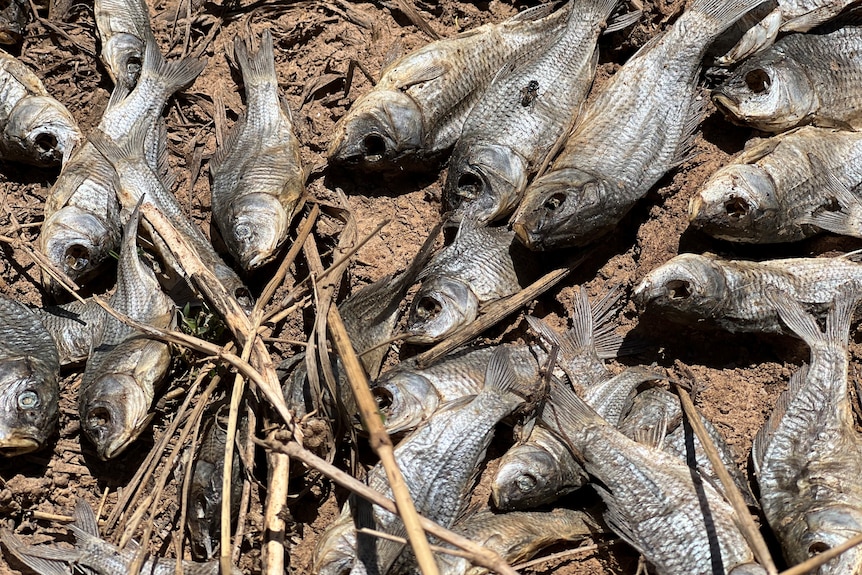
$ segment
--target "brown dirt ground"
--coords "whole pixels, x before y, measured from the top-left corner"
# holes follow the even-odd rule
[[[293,112],[305,164],[313,169],[308,189],[311,199],[337,203],[336,187],[343,189],[358,225],[358,237],[367,236],[384,218],[392,221],[355,256],[348,274],[350,291],[406,266],[440,216],[440,192],[445,172],[396,178],[373,176],[324,178],[325,152],[334,125],[355,99],[373,85],[361,70],[377,75],[384,61],[429,41],[391,2],[303,1],[261,1],[238,7],[191,0],[192,19],[184,18],[188,1],[160,0],[151,9],[156,36],[171,58],[187,52],[204,54],[210,61],[202,76],[168,106],[169,147],[178,178],[177,193],[190,216],[209,232],[209,180],[199,169],[215,151],[213,96],[221,90],[232,123],[244,105],[225,55],[235,35],[249,25],[256,32],[269,25],[274,33],[279,81]],[[855,248],[854,242],[823,237],[781,248],[742,248],[716,242],[687,230],[686,204],[699,185],[754,133],[728,124],[712,110],[695,145],[699,155],[665,178],[582,267],[532,308],[563,328],[576,284],[585,284],[591,298],[620,283],[627,291],[652,269],[681,251],[708,251],[755,258],[814,255]],[[621,333],[633,332],[651,348],[626,362],[674,367],[678,361],[698,377],[697,404],[724,434],[744,469],[752,439],[793,370],[806,358],[806,349],[789,338],[698,331],[652,318],[642,323],[630,302],[620,315]],[[107,514],[154,442],[164,433],[197,366],[179,360],[169,388],[171,399],[161,401],[153,428],[132,450],[106,465],[80,439],[74,396],[81,369],[64,370],[60,431],[48,450],[0,462],[0,518],[34,544],[66,537],[62,524],[44,517],[70,514],[77,496],[97,506],[104,495]],[[85,132],[95,126],[108,101],[112,83],[95,55],[97,49],[91,4],[52,4],[50,19],[65,35],[32,21],[19,54],[44,81],[50,92],[69,107]],[[33,242],[42,218],[41,205],[58,172],[4,163],[0,164],[0,229],[8,235],[14,215],[24,239]],[[311,550],[323,528],[336,517],[343,495],[314,480],[308,492],[293,501],[289,551],[291,572],[308,573]],[[509,16],[527,5],[519,0],[476,2],[418,0],[416,7],[442,37]],[[634,50],[667,25],[685,3],[679,0],[645,1],[645,14],[634,28],[604,38],[597,86],[602,84]],[[541,564],[527,572],[567,574],[634,573],[638,556],[624,544],[613,540],[599,549]],[[0,265],[0,293],[34,305],[50,303],[40,288],[38,267],[22,249],[4,245]],[[170,555],[178,515],[177,480],[172,474],[159,505],[151,546],[154,552]],[[259,572],[260,489],[254,488],[240,565],[248,573]],[[293,318],[274,335],[286,339],[305,339],[310,317]],[[324,246],[332,246],[341,224],[325,216],[316,230]],[[494,339],[520,334],[524,323],[517,317],[508,330],[496,328]],[[279,357],[291,355],[297,348],[281,341],[273,346]],[[506,445],[494,445],[487,468],[493,470]],[[473,501],[487,500],[488,472]],[[250,280],[258,291],[272,268]],[[12,572],[9,565],[0,559],[0,573]],[[353,61],[359,63],[347,83]],[[577,496],[566,501],[577,506]]]

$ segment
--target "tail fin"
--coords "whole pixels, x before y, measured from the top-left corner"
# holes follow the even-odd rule
[[[264,29],[259,48],[252,56],[249,51],[249,46],[243,38],[236,36],[234,43],[234,55],[237,62],[240,67],[243,79],[246,84],[259,82],[261,79],[275,81],[276,75],[274,60],[274,53],[272,37],[269,29]]]
[[[699,14],[706,17],[708,26],[712,35],[717,36],[731,26],[739,19],[747,13],[762,4],[766,0],[694,0],[686,13],[693,14]]]
[[[178,90],[192,83],[203,70],[207,61],[189,57],[176,61],[168,61],[164,59],[157,44],[153,38],[147,41],[144,58],[144,65],[138,85],[142,84],[145,77],[155,78],[166,87],[166,96],[169,96]]]
[[[69,575],[71,570],[63,564],[65,558],[45,558],[31,553],[35,551],[39,551],[37,547],[31,546],[24,543],[16,536],[5,529],[0,529],[0,541],[15,558],[41,575]]]

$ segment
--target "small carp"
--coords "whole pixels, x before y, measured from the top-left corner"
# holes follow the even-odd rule
[[[66,165],[48,194],[45,205],[45,218],[38,241],[39,250],[62,271],[75,281],[84,281],[97,273],[111,251],[118,251],[121,237],[120,208],[116,195],[116,174],[111,165],[88,140]],[[189,58],[174,62],[165,61],[154,40],[147,43],[141,76],[131,94],[123,84],[116,87],[98,128],[114,139],[124,138],[135,124],[142,123],[147,126],[146,161],[163,179],[166,186],[172,182],[167,174],[164,125],[160,115],[167,100],[175,91],[192,82],[203,69],[204,62]],[[43,282],[50,291],[58,294],[61,289],[47,274],[43,274]]]
[[[449,208],[484,223],[495,221],[510,215],[520,200],[530,175],[536,171],[556,142],[570,126],[580,108],[593,81],[598,60],[597,40],[617,0],[579,0],[571,4],[565,29],[555,42],[540,52],[525,54],[498,73],[468,117],[450,159],[443,197]]]
[[[228,419],[227,404],[223,403],[213,412],[209,412],[202,427],[200,445],[195,456],[189,492],[189,512],[186,520],[193,557],[198,560],[211,560],[218,549],[221,520],[221,509],[223,497],[223,476]],[[242,493],[242,460],[238,448],[234,445],[230,484],[231,488],[230,499],[231,522],[235,521],[239,512],[240,501]],[[248,420],[242,416],[237,423],[237,437],[241,442],[247,434]],[[241,407],[244,414],[244,403]]]
[[[0,157],[39,166],[49,166],[66,163],[73,151],[82,139],[82,134],[74,118],[61,103],[49,95],[40,79],[25,64],[0,49]]]
[[[758,262],[725,260],[713,255],[682,254],[650,272],[634,290],[634,298],[640,309],[649,308],[682,323],[705,322],[733,332],[771,332],[778,333],[786,331],[779,319],[778,310],[763,296],[770,289],[777,289],[817,313],[825,312],[837,289],[847,282],[862,281],[862,264],[856,263],[846,257],[826,258],[796,258]]]
[[[838,15],[856,0],[778,0],[775,9],[767,15],[758,23],[747,31],[734,48],[717,60],[718,64],[725,66],[731,65],[773,45],[779,33],[790,32],[806,32]],[[840,55],[830,53],[831,57]]]
[[[0,296],[0,455],[12,456],[40,449],[56,427],[58,414],[60,364],[55,344],[35,313],[21,303]]]
[[[24,28],[27,24],[30,11],[28,0],[6,0],[0,7],[0,44],[15,45],[22,43]]]
[[[355,101],[348,112],[337,124],[328,154],[331,163],[357,164],[366,169],[396,169],[415,163],[422,164],[451,147],[459,137],[465,119],[497,72],[506,64],[524,54],[535,53],[554,41],[565,26],[569,8],[563,8],[552,13],[550,4],[526,10],[499,24],[488,24],[450,38],[433,42],[393,62],[382,71],[380,80],[372,90]]]
[[[136,84],[141,73],[145,49],[148,42],[155,41],[150,23],[149,9],[145,0],[94,0],[94,13],[98,35],[101,43],[100,57],[113,81],[131,91]]]
[[[150,411],[156,385],[160,383],[170,366],[170,350],[166,343],[139,335],[134,329],[112,317],[105,317],[99,337],[94,338],[94,347],[85,369],[79,392],[78,406],[82,429],[95,446],[100,457],[105,460],[117,456],[133,442],[152,418]],[[141,260],[137,252],[137,233],[140,216],[136,207],[127,224],[120,258],[117,287],[110,300],[111,307],[139,322],[162,328],[170,328],[174,321],[174,304],[163,292],[154,274]]]
[[[764,514],[781,542],[785,557],[792,566],[862,534],[862,491],[858,479],[862,473],[862,438],[855,426],[854,410],[848,393],[849,336],[851,316],[862,295],[859,282],[852,282],[836,290],[834,303],[827,315],[825,331],[821,330],[816,320],[797,303],[792,294],[771,293],[783,321],[811,347],[810,367],[804,367],[791,378],[789,389],[782,393],[771,416],[756,437],[752,450]],[[858,573],[862,568],[862,549],[853,547],[819,568],[817,574]]]
[[[734,70],[733,74],[712,92],[712,97],[717,106],[733,120],[769,132],[780,132],[804,124],[833,127],[862,127],[862,94],[858,89],[862,76],[862,65],[855,56],[862,48],[862,27],[850,26],[825,34],[792,34],[781,39],[772,48],[747,60]]]
[[[422,285],[415,295],[409,312],[407,330],[411,342],[432,343],[440,340],[457,329],[472,322],[477,316],[480,305],[515,294],[536,277],[535,260],[515,239],[513,233],[504,228],[485,228],[465,218],[461,223],[455,240],[436,255],[419,275]]]
[[[247,101],[247,110],[237,121],[222,147],[209,162],[212,181],[212,211],[213,217],[232,256],[246,271],[255,269],[272,260],[287,237],[289,227],[305,189],[299,143],[294,133],[290,110],[279,94],[274,61],[273,45],[270,30],[265,29],[258,51],[250,56],[247,42],[237,36],[234,42],[235,58],[241,69]]]
[[[667,31],[652,40],[631,57],[581,115],[564,149],[547,173],[533,181],[513,218],[513,227],[522,243],[535,250],[585,245],[613,229],[619,221],[656,182],[688,156],[703,112],[704,100],[698,97],[697,82],[704,54],[711,42],[761,0],[695,0]]]
[[[717,238],[738,242],[771,243],[798,241],[824,230],[855,237],[862,237],[862,200],[856,190],[862,185],[862,169],[859,165],[862,154],[862,133],[820,128],[805,127],[755,143],[748,147],[728,165],[718,170],[691,200],[689,210],[692,225]]]
[[[4,529],[0,529],[0,539],[11,554],[40,575],[56,575],[70,571],[61,564],[68,564],[74,569],[83,569],[86,573],[94,575],[113,575],[129,572],[140,547],[132,543],[121,550],[99,536],[97,520],[92,508],[83,499],[79,499],[75,507],[74,516],[75,522],[67,526],[75,538],[75,547],[71,549],[52,544],[38,545],[26,545],[12,533]],[[177,572],[175,559],[149,558],[144,561],[140,573],[150,575],[173,575]],[[181,571],[182,575],[215,575],[219,573],[219,561],[197,563],[183,560]],[[241,575],[241,570],[232,567],[230,575]]]
[[[608,526],[641,553],[661,574],[722,573],[737,575],[765,574],[766,570],[754,562],[754,555],[737,527],[733,507],[707,482],[701,482],[687,465],[654,446],[636,442],[623,435],[588,406],[572,391],[560,385],[552,385],[549,401],[544,409],[561,422],[560,435],[582,459],[586,469],[597,481],[594,486],[608,508],[604,516]],[[648,433],[646,437],[654,437],[659,434]]]

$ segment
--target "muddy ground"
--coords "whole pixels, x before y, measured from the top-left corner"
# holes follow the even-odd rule
[[[269,26],[274,34],[279,82],[293,112],[305,164],[310,168],[309,200],[337,206],[341,189],[358,226],[357,237],[367,237],[383,219],[390,222],[354,256],[339,298],[387,274],[404,268],[441,215],[440,191],[446,168],[398,177],[329,173],[324,155],[333,126],[357,97],[369,89],[385,61],[430,41],[392,2],[298,1],[217,4],[198,0],[160,0],[150,7],[156,36],[170,59],[186,53],[205,56],[209,63],[199,79],[170,103],[166,112],[172,161],[178,181],[175,191],[190,216],[209,234],[210,205],[207,161],[215,149],[214,98],[220,91],[231,123],[243,108],[243,98],[225,54],[236,34],[249,27],[256,33]],[[631,333],[649,347],[642,354],[624,359],[625,364],[657,365],[680,373],[684,365],[697,377],[696,403],[725,436],[743,470],[747,468],[752,439],[793,370],[808,356],[803,346],[790,338],[720,333],[671,324],[658,317],[640,318],[628,298],[632,287],[649,271],[680,252],[709,252],[746,257],[811,256],[857,248],[859,243],[827,236],[783,247],[745,248],[717,242],[687,229],[687,203],[703,181],[755,133],[729,124],[710,107],[697,139],[697,156],[663,179],[593,254],[566,280],[529,309],[563,328],[576,286],[583,283],[593,298],[619,283],[627,301],[619,318],[621,334]],[[64,370],[59,432],[46,450],[0,462],[0,519],[32,543],[69,539],[61,522],[81,496],[108,515],[150,449],[162,437],[204,360],[188,353],[176,363],[152,426],[132,449],[110,463],[101,462],[79,432],[75,399],[81,368]],[[113,85],[98,59],[91,4],[59,0],[28,26],[24,46],[14,50],[44,81],[49,91],[68,106],[86,133],[97,124]],[[32,246],[42,220],[42,204],[58,170],[41,170],[0,162],[0,232]],[[322,529],[333,520],[344,495],[316,477],[292,484],[288,544],[290,571],[309,573],[311,551]],[[451,0],[418,1],[415,6],[438,34],[446,36],[512,15],[532,3],[512,0],[470,3]],[[645,14],[635,27],[602,38],[599,87],[635,49],[666,26],[681,10],[682,0],[645,2]],[[635,573],[638,555],[613,537],[598,540],[598,548],[541,563],[527,572],[564,574]],[[53,303],[40,287],[38,268],[22,246],[3,245],[0,260],[0,293],[36,306]],[[157,500],[151,551],[172,557],[179,513],[177,479],[183,475],[185,451],[176,460],[165,463],[167,484]],[[262,484],[253,484],[239,563],[244,572],[259,573]],[[272,352],[279,360],[302,349],[290,342],[306,340],[314,316],[309,312],[291,317],[273,332]],[[512,433],[504,429],[491,451],[484,478],[473,499],[476,505],[488,500],[488,480]],[[337,218],[325,214],[316,227],[323,251],[333,245],[342,226]],[[490,341],[518,338],[525,331],[522,315],[491,331]],[[272,265],[248,280],[257,294],[275,270]],[[301,257],[286,281],[291,286],[306,273]],[[412,351],[403,347],[389,354],[390,365]],[[22,567],[0,559],[0,574]],[[115,526],[106,535],[118,541],[123,531]],[[360,460],[367,466],[374,461],[363,448]],[[577,506],[581,497],[571,496],[563,504]],[[92,291],[110,290],[108,279]],[[560,253],[548,259],[559,261],[570,255]],[[257,478],[264,479],[259,456]]]

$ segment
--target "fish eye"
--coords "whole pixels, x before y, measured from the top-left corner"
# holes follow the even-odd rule
[[[830,546],[825,543],[821,541],[817,541],[808,546],[808,551],[809,555],[813,556],[824,552],[830,549]]]
[[[735,196],[731,196],[724,204],[725,209],[728,216],[733,219],[740,219],[748,213],[750,209],[750,206],[748,202],[742,198]]]
[[[236,238],[240,241],[244,241],[250,239],[252,236],[252,230],[251,226],[247,223],[239,223],[235,228],[235,234]]]
[[[552,195],[545,201],[544,206],[547,210],[552,212],[557,210],[566,200],[566,195],[560,192],[557,192]]]
[[[58,144],[57,138],[52,134],[47,132],[43,132],[34,137],[34,144],[37,150],[41,154],[48,154],[54,151]]]
[[[33,409],[39,406],[40,402],[38,394],[31,390],[27,390],[18,395],[18,405],[20,409]]]
[[[767,72],[762,69],[758,68],[750,71],[745,75],[744,80],[749,89],[753,92],[759,94],[767,91],[771,85],[771,81]]]
[[[134,56],[129,58],[127,62],[126,68],[127,72],[130,76],[137,76],[140,72],[142,68],[142,60],[138,57]]]
[[[425,296],[420,299],[416,306],[417,314],[423,319],[430,319],[436,317],[442,311],[442,307],[437,300],[429,296]]]
[[[388,389],[380,387],[372,388],[372,393],[380,410],[385,411],[391,407],[393,401],[393,397],[391,393]]]
[[[479,177],[472,173],[464,173],[459,177],[457,185],[459,195],[467,199],[473,200],[477,198],[482,186],[482,182]]]
[[[519,490],[523,492],[527,492],[532,490],[536,487],[537,481],[536,477],[528,473],[526,473],[519,476],[516,480],[516,485]]]
[[[89,262],[90,253],[86,247],[78,244],[73,244],[67,248],[65,254],[66,266],[72,270],[79,272],[86,268]]]
[[[363,140],[363,148],[365,156],[369,159],[378,159],[384,155],[386,151],[386,143],[383,137],[378,134],[368,134]]]
[[[671,280],[666,285],[666,290],[667,290],[669,299],[676,300],[689,298],[691,294],[691,286],[689,282],[682,280]]]

